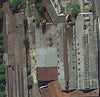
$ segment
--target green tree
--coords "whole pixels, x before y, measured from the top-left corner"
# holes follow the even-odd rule
[[[9,6],[11,9],[13,13],[17,13],[18,12],[23,8],[25,7],[25,0],[13,0],[9,2]]]
[[[72,13],[73,17],[75,17],[76,18],[78,14],[79,12],[80,14],[80,10],[79,5],[75,4],[71,4],[70,7],[71,9],[72,7]]]
[[[2,19],[4,15],[4,13],[2,9],[0,7],[0,19]]]
[[[25,36],[23,39],[24,45],[25,43],[26,51],[27,52],[28,52],[29,46],[29,40],[28,36]]]

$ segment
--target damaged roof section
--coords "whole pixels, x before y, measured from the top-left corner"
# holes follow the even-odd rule
[[[59,15],[61,14],[58,14],[60,10],[60,5],[61,4],[57,3],[57,7],[58,5],[59,7],[55,8],[55,5],[53,1],[51,0],[42,0],[42,1],[46,8],[48,13],[49,13],[50,18],[51,16],[52,21],[54,24],[61,23],[65,22],[65,15],[63,14]]]

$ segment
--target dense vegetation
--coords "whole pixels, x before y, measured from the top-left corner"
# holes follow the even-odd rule
[[[6,82],[5,71],[5,67],[3,63],[3,53],[4,49],[3,44],[3,36],[1,32],[0,34],[0,97],[3,97],[5,94],[5,86]]]
[[[13,13],[18,13],[20,10],[25,8],[25,0],[10,0],[9,5],[9,6],[11,9]]]
[[[36,0],[36,7],[37,7],[39,12],[41,12],[41,13],[45,11],[45,7],[42,1],[40,0]]]
[[[0,0],[0,97],[4,97],[6,95],[5,92],[6,76],[5,78],[5,67],[3,63],[3,53],[4,49],[3,44],[3,36],[1,32],[2,32],[3,20],[4,13],[2,9],[2,6],[3,2],[8,1],[6,0]]]
[[[2,19],[4,14],[2,9],[0,7],[0,19]]]
[[[39,17],[35,17],[34,19],[36,24],[38,24],[36,25],[40,24],[41,20]]]
[[[89,7],[90,12],[94,10],[93,9],[92,5],[90,6]]]
[[[72,7],[72,14],[74,18],[76,18],[78,14],[79,12],[80,14],[80,10],[79,5],[75,4],[71,4],[70,7],[71,9]]]

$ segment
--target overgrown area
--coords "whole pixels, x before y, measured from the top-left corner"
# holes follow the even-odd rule
[[[36,6],[38,10],[42,15],[45,10],[46,10],[44,5],[42,1],[40,0],[36,0],[35,3]]]
[[[39,25],[43,18],[44,20],[45,16],[46,15],[44,15],[46,11],[46,9],[42,1],[40,0],[35,0],[35,5],[39,13],[39,16],[35,16],[34,20],[37,26],[38,25]]]
[[[72,14],[74,18],[76,18],[78,14],[79,12],[80,14],[80,9],[79,5],[75,4],[71,4],[70,7],[71,9],[72,7]]]
[[[9,6],[13,13],[17,13],[22,10],[22,11],[25,10],[25,2],[26,4],[25,0],[10,0],[9,5]]]
[[[0,97],[5,97],[6,96],[5,89],[6,80],[5,73],[5,65],[3,63],[3,54],[4,50],[3,43],[3,36],[1,32],[2,32],[3,23],[3,19],[4,13],[2,9],[2,6],[3,2],[8,1],[6,0],[0,0]]]
[[[5,67],[3,63],[3,53],[4,49],[3,44],[3,36],[1,32],[0,34],[0,97],[4,97],[5,94],[6,96],[5,91],[5,86],[6,82],[5,71]]]

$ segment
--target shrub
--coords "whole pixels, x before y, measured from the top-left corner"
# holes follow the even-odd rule
[[[23,40],[26,45],[29,41],[29,39],[26,35],[23,39]]]
[[[78,14],[79,12],[80,14],[80,9],[78,5],[76,4],[72,4],[71,3],[70,8],[72,8],[72,14],[74,18],[76,18]]]
[[[1,32],[0,35],[0,42],[3,38],[3,36]]]
[[[29,46],[29,39],[26,35],[23,39],[24,45],[25,43],[26,51],[27,52],[28,52]]]
[[[89,6],[89,10],[92,11],[93,11],[93,7],[91,6]]]
[[[9,6],[11,9],[13,13],[17,13],[18,12],[23,8],[25,7],[25,0],[14,0],[9,2]]]
[[[4,48],[3,45],[0,45],[0,53],[4,52]]]
[[[3,91],[5,90],[6,79],[5,74],[0,74],[0,90]]]
[[[37,5],[36,5],[39,11],[42,12],[46,9],[45,8],[42,2],[38,2]]]
[[[5,92],[3,91],[1,92],[0,93],[0,97],[6,97],[7,96]]]
[[[31,66],[28,66],[27,72],[29,76],[31,73]]]
[[[36,25],[40,24],[41,20],[39,17],[35,17],[34,19],[36,24],[38,24]]]
[[[0,74],[5,74],[5,68],[4,64],[0,64]]]
[[[2,9],[0,7],[0,19],[2,19],[4,15],[4,13]]]
[[[6,79],[5,74],[0,74],[0,83],[4,83],[5,84]]]

